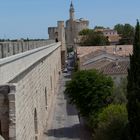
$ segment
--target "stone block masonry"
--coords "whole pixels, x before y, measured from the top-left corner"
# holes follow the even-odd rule
[[[6,98],[8,102],[7,107],[8,112],[7,116],[8,124],[8,131],[6,128],[9,138],[5,138],[5,140],[42,140],[43,136],[44,130],[47,124],[47,118],[49,113],[51,109],[51,103],[58,87],[58,82],[61,71],[61,43],[55,43],[50,45],[42,47],[20,54],[3,59],[3,61],[0,61],[0,78],[1,76],[0,84],[4,84],[8,85],[9,89],[7,93],[7,98]],[[4,99],[4,94],[0,90],[0,104]],[[1,115],[0,118],[1,120]]]

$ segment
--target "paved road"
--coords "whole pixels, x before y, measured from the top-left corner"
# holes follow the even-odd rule
[[[77,112],[74,106],[68,104],[67,100],[63,93],[65,87],[64,86],[66,79],[64,78],[62,78],[60,86],[60,90],[56,97],[56,103],[53,110],[53,115],[51,115],[53,119],[52,120],[50,128],[47,130],[46,135],[46,140],[80,140],[81,127],[80,126],[78,117]]]

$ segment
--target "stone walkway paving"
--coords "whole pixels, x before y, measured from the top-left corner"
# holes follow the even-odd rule
[[[52,121],[51,124],[50,129],[49,127],[46,133],[46,139],[44,140],[76,140],[80,140],[80,127],[79,120],[78,118],[76,109],[72,105],[68,104],[66,97],[65,98],[63,91],[64,93],[66,79],[64,78],[62,78],[60,86],[60,88],[59,92],[56,97],[56,102],[54,106],[54,109],[52,108],[54,111],[53,110],[53,115],[50,115],[53,117],[51,121]]]
[[[62,78],[60,86],[60,88],[59,92],[56,96],[56,102],[53,109],[51,124],[48,129],[45,133],[45,139],[43,140],[89,140],[83,135],[87,133],[84,132],[84,128],[82,128],[79,122],[78,116],[75,107],[69,104],[66,97],[65,96],[63,92],[64,92],[65,87],[65,83],[67,79],[66,78]]]

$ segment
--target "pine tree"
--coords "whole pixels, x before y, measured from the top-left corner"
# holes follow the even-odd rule
[[[135,30],[135,34],[133,46],[133,53],[134,54],[130,55],[130,68],[128,70],[128,78],[127,93],[127,97],[128,101],[127,106],[128,115],[129,125],[130,135],[132,140],[140,140],[140,30],[139,21],[137,21],[137,24]]]

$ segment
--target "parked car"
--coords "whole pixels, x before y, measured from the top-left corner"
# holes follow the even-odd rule
[[[67,73],[68,71],[68,69],[66,67],[63,71],[63,73]]]
[[[72,67],[68,66],[67,68],[69,72],[70,71],[74,70],[74,67]]]

